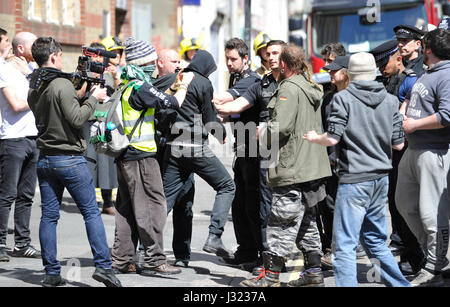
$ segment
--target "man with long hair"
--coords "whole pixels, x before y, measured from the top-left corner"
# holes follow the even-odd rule
[[[268,249],[263,252],[263,261],[264,269],[257,278],[242,281],[241,286],[248,287],[280,287],[279,275],[285,262],[296,244],[299,249],[303,252],[305,260],[305,271],[300,274],[300,278],[289,283],[289,286],[324,286],[323,277],[320,266],[321,252],[321,243],[314,212],[317,203],[325,198],[325,187],[322,179],[331,175],[326,149],[303,141],[300,133],[309,127],[321,130],[321,119],[320,102],[323,95],[322,87],[312,82],[304,51],[297,46],[289,45],[283,47],[279,58],[280,66],[279,87],[277,92],[270,101],[268,106],[270,118],[266,128],[262,130],[260,139],[266,144],[273,145],[278,141],[279,147],[277,164],[268,168],[268,184],[273,190],[272,204],[267,227],[267,239]],[[273,135],[278,136],[278,140],[272,139]]]

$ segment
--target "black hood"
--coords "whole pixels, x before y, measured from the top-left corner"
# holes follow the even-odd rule
[[[186,72],[191,72],[189,71],[195,72],[207,78],[214,72],[217,70],[217,66],[213,57],[210,53],[204,50],[198,50],[188,67],[183,71]]]

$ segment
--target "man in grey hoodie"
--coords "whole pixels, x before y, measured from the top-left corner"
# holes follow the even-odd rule
[[[332,260],[335,274],[336,286],[357,286],[356,249],[360,240],[369,258],[377,258],[372,263],[376,266],[382,280],[387,286],[410,286],[409,282],[402,275],[395,259],[386,244],[387,236],[386,208],[388,188],[388,175],[392,167],[392,148],[400,150],[404,147],[404,136],[401,128],[402,118],[398,111],[398,99],[387,92],[382,84],[375,81],[376,75],[376,67],[373,55],[366,53],[359,53],[351,56],[348,70],[351,81],[347,89],[341,91],[333,96],[332,109],[328,122],[328,128],[326,133],[319,135],[314,130],[307,133],[302,137],[308,141],[326,146],[336,146],[338,161],[337,171],[339,178],[339,185],[336,197],[333,230],[333,253]]]
[[[425,62],[429,68],[422,77],[418,79],[413,88],[409,99],[405,100],[400,112],[406,115],[403,124],[409,146],[404,155],[399,165],[399,172],[397,184],[396,201],[399,211],[417,238],[426,254],[426,262],[423,268],[411,282],[413,286],[436,286],[443,285],[441,271],[449,263],[446,257],[449,241],[449,187],[450,140],[450,32],[443,29],[437,29],[427,33],[423,39],[424,46],[423,50]]]

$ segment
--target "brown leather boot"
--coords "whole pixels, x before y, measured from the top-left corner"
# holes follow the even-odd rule
[[[144,266],[144,268],[140,274],[144,276],[152,276],[156,274],[167,275],[172,275],[181,273],[182,271],[181,269],[171,265],[169,263],[165,262],[159,266],[152,268],[148,268]]]
[[[280,287],[280,282],[279,278],[282,267],[284,263],[283,258],[267,253],[269,252],[264,252],[263,255],[264,268],[261,272],[259,276],[255,278],[242,281],[240,284],[241,287]]]

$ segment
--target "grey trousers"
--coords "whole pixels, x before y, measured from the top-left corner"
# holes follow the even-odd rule
[[[403,156],[399,166],[396,194],[395,196],[398,210],[408,225],[426,254],[427,260],[425,268],[439,272],[446,265],[447,261],[446,256],[449,243],[449,192],[450,176],[449,172],[450,156],[450,150],[415,150],[408,148]]]
[[[292,185],[290,186],[273,188],[273,195],[270,214],[268,219],[267,236],[268,251],[269,253],[286,259],[292,252],[295,244],[304,254],[312,252],[316,252],[321,254],[321,242],[314,212],[316,208],[309,208],[302,203],[302,194],[299,185]]]
[[[163,244],[163,230],[166,222],[167,214],[167,208],[160,171],[159,164],[155,158],[146,158],[141,160],[128,162],[118,161],[117,164],[118,184],[119,183],[115,220],[116,226],[114,243],[111,255],[113,267],[120,269],[125,269],[127,265],[133,262],[139,238],[145,249],[144,267],[156,267],[162,264],[166,261]]]

